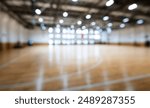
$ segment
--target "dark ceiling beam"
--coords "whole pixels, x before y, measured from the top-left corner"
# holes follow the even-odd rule
[[[119,22],[121,23],[123,18],[127,16],[125,16],[111,15],[111,12],[119,12],[127,14],[131,14],[130,21],[129,23],[132,25],[133,24],[137,21],[136,20],[134,16],[139,15],[146,17],[150,17],[150,11],[146,12],[142,12],[144,11],[138,9],[131,11],[130,11],[127,9],[128,5],[132,4],[133,3],[137,3],[141,5],[143,5],[148,4],[145,6],[149,6],[150,5],[148,1],[149,0],[145,0],[141,2],[140,0],[115,0],[115,4],[113,6],[109,7],[103,6],[99,6],[99,4],[94,4],[94,2],[92,3],[84,2],[78,1],[80,2],[75,3],[70,0],[48,0],[50,1],[42,0],[36,0],[37,3],[50,3],[50,7],[45,9],[40,16],[55,17],[55,20],[52,22],[56,23],[58,19],[59,18],[63,18],[62,13],[67,10],[63,9],[61,9],[61,6],[73,6],[85,8],[90,9],[96,9],[100,11],[97,13],[91,13],[94,20],[98,20],[96,19],[102,20],[102,17],[106,15],[110,16],[110,20],[113,22]],[[22,15],[30,15],[31,17],[33,10],[32,12],[31,6],[24,5],[20,6],[17,6],[11,5],[11,10],[12,8],[13,12],[18,13],[22,18]],[[69,17],[77,19],[78,17],[79,19],[82,14],[82,16],[88,13],[86,12],[72,11],[68,9],[67,11],[69,12]],[[83,18],[85,17],[82,17],[83,20],[85,24],[89,22]],[[51,6],[53,5],[57,5],[57,9],[55,9]],[[35,4],[35,8],[39,8],[41,9],[44,7],[37,7]],[[26,1],[31,1],[29,0],[24,0],[21,2]],[[11,0],[4,0],[7,1],[13,1]],[[16,1],[21,1],[19,0],[13,0]]]
[[[55,11],[56,13],[54,16],[54,22],[57,22],[58,18],[58,16],[61,4],[61,0],[54,0],[57,1],[57,7]]]
[[[89,7],[94,9],[98,9],[100,11],[104,11],[109,10],[106,12],[110,11],[108,12],[112,11],[116,11],[121,12],[134,14],[135,13],[136,14],[137,13],[144,16],[149,17],[150,17],[150,14],[149,13],[145,13],[145,12],[139,10],[129,11],[127,8],[127,6],[133,3],[137,3],[142,4],[143,2],[142,0],[142,2],[139,0],[131,0],[133,1],[129,0],[117,0],[121,2],[117,3],[118,4],[115,6],[108,7],[104,6],[100,6],[93,4],[94,2],[93,3],[81,2],[81,1],[76,4],[74,3],[70,0],[66,3],[68,4],[66,5],[67,4],[63,2],[66,0],[62,0],[61,3],[61,5],[71,6],[76,6],[80,7],[89,8]],[[38,2],[43,2],[43,0],[38,0]],[[117,5],[119,5],[119,7],[120,8],[115,8],[118,7]]]
[[[60,9],[59,10],[59,11],[55,9],[47,9],[40,15],[43,16],[51,17],[58,16],[59,18],[63,18],[62,13],[65,11]],[[15,13],[17,13],[25,15],[32,15],[32,12],[29,10],[28,9],[24,10],[22,7],[18,6],[12,7],[14,6],[11,7]],[[72,11],[68,11],[70,10],[66,11],[69,12],[69,17],[77,19],[78,17],[79,19],[79,16],[84,14],[86,12]],[[99,14],[94,13],[93,15],[92,13],[92,18],[95,20],[102,20],[103,16],[105,15],[104,12],[100,11],[102,12],[99,12]],[[115,21],[113,22],[118,22],[123,21],[121,20],[125,17],[121,16],[109,15],[112,22]],[[131,21],[135,20],[131,18]],[[84,17],[83,20],[86,20]]]
[[[72,2],[73,1],[69,0],[68,1],[66,4],[66,0],[61,0],[61,5],[72,6],[76,6],[88,8],[90,7],[95,9],[99,9],[99,11],[105,11],[109,13],[110,12],[115,11],[127,13],[137,14],[137,13],[143,16],[150,17],[150,13],[146,13],[142,11],[138,10],[132,11],[128,11],[128,9],[123,9],[123,7],[125,7],[129,5],[130,4],[134,3],[138,3],[142,5],[143,4],[145,5],[146,3],[149,7],[150,4],[148,0],[141,1],[139,0],[114,0],[118,3],[114,4],[116,6],[108,7],[104,6],[100,6],[96,5],[92,6],[92,3],[83,2],[79,1],[77,4]],[[46,3],[45,0],[37,0],[37,2]],[[58,0],[54,0],[53,4],[58,4],[57,1]],[[28,0],[23,0],[26,1],[30,1]],[[17,0],[15,1],[19,1],[21,0]],[[109,11],[106,11],[107,9]],[[10,0],[5,0],[8,1]],[[119,8],[116,8],[117,7]]]
[[[127,13],[132,14],[141,15],[146,17],[150,17],[150,12],[144,12],[140,10],[137,9],[133,11],[129,11],[127,8],[126,10],[127,6],[131,3],[129,2],[125,3],[127,4],[116,4],[116,5],[111,7],[101,6],[101,7],[96,5],[92,6],[90,5],[92,4],[86,3],[80,3],[80,2],[75,6],[86,8],[88,9],[90,7],[94,9],[98,9],[100,11],[98,12],[104,11],[106,15],[109,15],[110,12],[115,12],[113,11],[126,13],[129,14]],[[76,5],[69,2],[67,4],[62,2],[61,5],[70,6],[74,6]],[[56,0],[55,1],[53,4],[56,4],[57,6]],[[44,1],[38,0],[38,2],[42,2]],[[43,8],[41,7],[35,7],[38,8]],[[59,6],[57,9],[59,10]]]
[[[126,27],[130,27],[137,26],[137,24],[135,23],[131,23],[133,24],[126,24]],[[56,24],[45,24],[45,25],[47,28],[50,27],[56,27]],[[62,25],[61,26],[61,27],[66,28],[70,28],[70,25],[64,24]],[[116,25],[112,27],[112,29],[116,29],[120,28],[119,25]],[[99,27],[102,29],[106,29],[107,27],[107,25]],[[88,25],[87,28],[95,28],[96,30],[96,26],[93,27],[93,26]],[[78,26],[80,25],[75,25],[75,28],[81,28],[82,26],[83,25]],[[38,23],[35,25],[40,27],[41,25],[42,24]]]
[[[16,13],[14,13],[7,3],[6,4],[4,0],[1,0],[0,3],[5,7],[4,10],[5,11],[13,18],[19,23],[25,27],[26,28],[33,28],[33,26],[29,23],[25,21],[26,20],[22,18],[22,16]]]

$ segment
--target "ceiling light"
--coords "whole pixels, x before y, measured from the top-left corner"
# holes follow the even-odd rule
[[[86,26],[82,26],[82,29],[86,29]]]
[[[91,25],[94,26],[97,24],[94,22],[92,22]]]
[[[139,24],[139,25],[144,23],[144,20],[140,19],[141,20],[137,20],[137,24]]]
[[[40,9],[36,9],[35,12],[38,16],[39,15],[41,14],[41,10]]]
[[[78,21],[77,24],[80,25],[82,24],[82,21]]]
[[[53,28],[50,27],[48,30],[49,33],[52,33],[53,32]]]
[[[125,23],[129,22],[129,18],[124,18],[123,21]]]
[[[109,20],[109,18],[110,17],[106,16],[104,17],[103,18],[104,22],[105,21]]]
[[[120,23],[120,28],[124,28],[125,26],[126,25],[122,23],[121,25]]]
[[[72,0],[73,2],[77,2],[79,0]]]
[[[108,7],[113,5],[114,4],[114,0],[108,0],[106,3],[107,8]]]
[[[134,3],[135,4],[130,5],[128,8],[128,10],[133,10],[137,8],[138,6],[138,5]]]
[[[108,27],[112,27],[113,24],[112,23],[108,23],[107,25]]]
[[[60,24],[64,23],[64,20],[62,19],[60,20],[59,21]]]
[[[63,17],[68,17],[68,12],[64,12],[63,15]]]
[[[89,13],[87,16],[86,14],[86,19],[91,19],[91,15]]]
[[[42,18],[37,19],[40,21],[38,22],[43,22],[45,20]]]

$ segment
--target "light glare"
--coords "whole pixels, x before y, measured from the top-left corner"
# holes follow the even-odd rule
[[[114,0],[109,0],[106,2],[106,6],[109,7],[113,5],[114,4]]]
[[[139,6],[135,3],[131,5],[127,8],[130,10],[133,10],[137,8]]]

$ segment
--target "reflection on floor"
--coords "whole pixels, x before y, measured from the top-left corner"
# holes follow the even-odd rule
[[[89,46],[85,46],[79,45],[81,46],[40,46],[28,47],[23,49],[15,50],[4,52],[0,52],[0,90],[150,90],[150,49],[142,47],[121,46],[93,45]]]

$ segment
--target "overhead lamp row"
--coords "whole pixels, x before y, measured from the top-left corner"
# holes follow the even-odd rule
[[[129,22],[130,19],[128,18],[124,18],[122,22],[124,22],[120,24],[120,28],[123,28],[127,25],[125,23]],[[128,6],[128,10],[133,10],[137,8],[139,6],[135,3],[132,4]],[[109,0],[106,2],[106,6],[109,7],[113,5],[115,3],[114,0]],[[40,9],[36,9],[35,12],[37,15],[41,15],[42,11]],[[103,21],[108,21],[110,19],[109,16],[104,16],[103,19]],[[65,18],[69,16],[69,13],[67,12],[63,12],[63,17],[65,17]],[[88,14],[84,17],[87,19],[87,20],[92,18],[92,15]],[[143,24],[144,22],[144,20],[140,19],[138,21],[137,19],[137,24]],[[107,25],[108,27],[112,27],[114,25],[112,23],[108,23]],[[64,22],[63,18],[62,20],[61,18],[59,21],[60,24],[63,24]],[[39,22],[43,22],[45,20],[43,18],[39,18]],[[82,25],[82,21],[80,20],[78,21],[77,22],[78,25]],[[91,23],[92,27],[93,26],[97,24],[94,22]],[[71,0],[74,2],[78,2],[78,0]],[[83,28],[85,28],[84,26]]]

